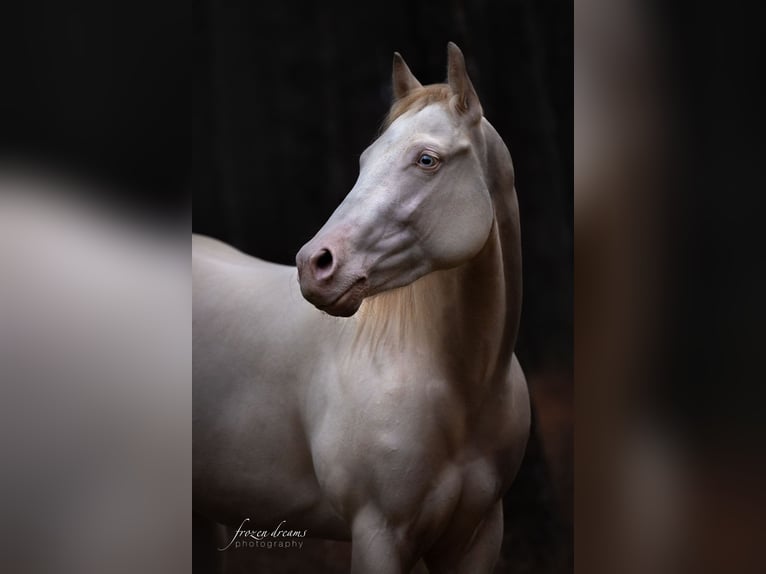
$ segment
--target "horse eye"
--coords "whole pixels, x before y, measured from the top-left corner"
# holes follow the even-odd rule
[[[438,164],[438,160],[435,156],[428,154],[422,154],[419,158],[417,162],[419,166],[426,168],[434,168]]]

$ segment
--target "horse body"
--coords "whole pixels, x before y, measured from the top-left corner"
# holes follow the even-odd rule
[[[249,517],[249,527],[271,528],[282,521],[313,536],[352,540],[353,572],[405,572],[422,557],[431,571],[489,572],[496,561],[502,537],[502,497],[516,473],[525,449],[529,423],[529,400],[523,373],[513,353],[521,298],[518,216],[510,157],[501,139],[482,116],[462,129],[441,100],[400,114],[368,152],[366,175],[321,231],[298,253],[298,269],[259,261],[210,238],[193,239],[194,315],[194,509],[216,521],[236,526]],[[442,231],[440,221],[452,211],[436,211],[438,219],[412,221],[438,196],[427,189],[431,186],[449,200],[461,224]],[[414,153],[420,168],[384,169],[400,151],[425,146],[439,150]],[[396,91],[421,93],[406,65],[395,60],[394,79]],[[434,184],[436,168],[422,156],[444,162],[453,190]],[[453,60],[462,65],[462,54],[450,52],[451,90],[468,99],[453,78]],[[382,201],[382,190],[396,187],[395,201]],[[428,192],[404,193],[413,185]]]

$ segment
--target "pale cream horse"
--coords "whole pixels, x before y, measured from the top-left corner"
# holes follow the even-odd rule
[[[352,573],[407,573],[422,559],[430,572],[490,573],[499,556],[503,529],[502,498],[516,475],[527,443],[530,412],[526,381],[514,353],[521,302],[521,260],[518,210],[511,156],[499,135],[486,120],[457,45],[448,44],[448,84],[421,86],[398,53],[393,62],[394,103],[380,137],[361,154],[358,182],[320,231],[297,253],[297,268],[263,262],[207,237],[193,238],[194,464],[194,511],[218,522],[236,526],[271,528],[280,523],[313,536],[352,541]]]

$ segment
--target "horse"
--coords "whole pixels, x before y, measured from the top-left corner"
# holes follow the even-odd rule
[[[217,523],[254,530],[282,524],[313,537],[351,541],[351,573],[396,574],[425,566],[429,572],[490,573],[499,557],[503,533],[502,498],[514,479],[524,454],[530,426],[530,403],[525,377],[514,352],[521,309],[521,255],[519,214],[511,156],[501,137],[485,118],[459,47],[449,42],[447,83],[422,86],[398,52],[393,55],[393,103],[378,138],[361,154],[358,180],[322,228],[298,251],[295,267],[264,262],[210,237],[193,236],[193,511]]]

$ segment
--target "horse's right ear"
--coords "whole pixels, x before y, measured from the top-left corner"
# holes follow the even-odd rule
[[[393,61],[392,78],[394,99],[398,100],[404,97],[413,90],[422,86],[412,73],[402,57],[398,52],[394,52]]]

